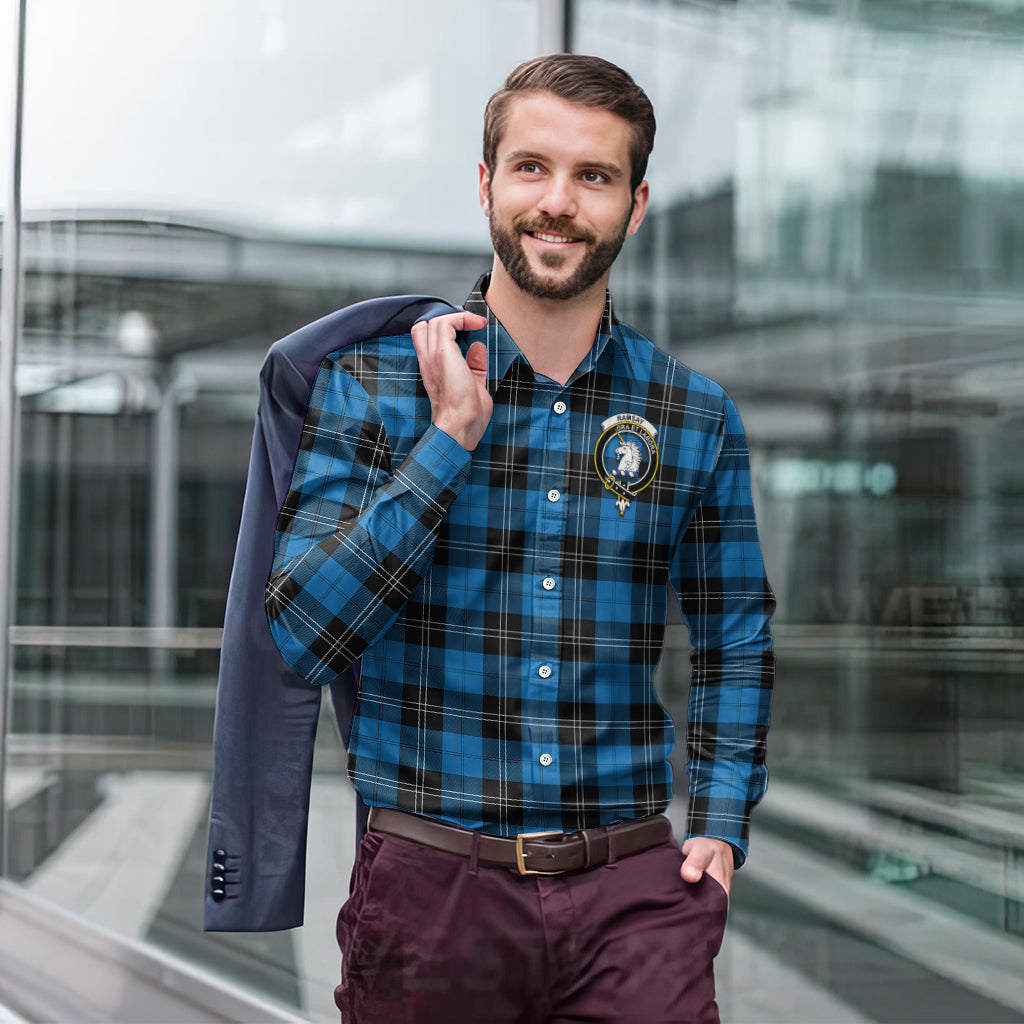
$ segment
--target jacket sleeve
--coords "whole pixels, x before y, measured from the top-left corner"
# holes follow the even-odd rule
[[[430,566],[438,529],[453,501],[469,479],[470,454],[451,437],[430,424],[398,468],[392,470],[388,438],[382,419],[370,396],[352,375],[328,358],[321,369],[309,406],[289,491],[278,517],[273,568],[266,589],[266,611],[271,633],[283,659],[310,683],[328,683],[387,631]]]
[[[204,928],[209,931],[265,931],[296,927],[303,922],[306,836],[313,748],[321,695],[281,662],[269,633],[262,607],[263,590],[272,559],[274,518],[277,510],[273,474],[275,422],[264,390],[257,415],[242,514],[226,609],[214,725],[214,765],[204,898]]]
[[[751,811],[764,794],[767,781],[765,751],[774,678],[774,658],[769,621],[776,605],[764,571],[750,490],[749,458],[742,425],[732,401],[726,397],[720,426],[719,449],[707,486],[684,533],[673,565],[672,580],[691,639],[691,668],[687,746],[690,798],[687,834],[720,838],[732,844],[737,866],[746,858]]]

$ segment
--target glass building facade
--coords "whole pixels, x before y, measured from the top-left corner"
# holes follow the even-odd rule
[[[12,613],[4,791],[7,882],[43,907],[205,972],[284,1013],[330,1021],[339,961],[332,931],[353,856],[353,802],[332,724],[320,728],[311,807],[305,927],[293,932],[204,936],[201,929],[213,708],[223,608],[244,484],[260,363],[270,342],[322,314],[367,296],[422,291],[460,302],[491,257],[475,187],[483,105],[516,62],[566,45],[626,66],[653,98],[660,128],[650,168],[652,209],[612,274],[617,312],[682,361],[721,382],[736,400],[748,431],[762,549],[776,594],[777,688],[769,747],[770,791],[755,816],[749,861],[737,876],[718,980],[723,1019],[731,1022],[1024,1021],[1024,275],[1024,40],[1024,3],[1017,0],[606,0],[343,4],[192,0],[126,5],[109,0],[27,0],[20,218],[11,218],[12,125],[0,121],[0,215],[20,240]],[[686,721],[687,635],[677,628],[661,661],[659,692],[679,723]],[[13,55],[18,3],[0,3],[0,46]],[[0,59],[0,118],[12,108],[13,65]]]

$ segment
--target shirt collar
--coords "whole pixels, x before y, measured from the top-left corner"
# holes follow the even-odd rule
[[[486,303],[485,295],[490,282],[490,274],[486,273],[479,278],[464,304],[464,310],[487,317],[488,381],[494,387],[503,380],[511,365],[517,361],[529,365],[522,352]],[[617,344],[632,369],[629,352],[623,336],[620,324],[615,314],[610,293],[606,291],[605,305],[594,343],[575,373],[574,378],[593,369],[611,339]]]

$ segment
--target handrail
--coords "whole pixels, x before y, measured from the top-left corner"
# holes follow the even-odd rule
[[[46,646],[75,648],[90,647],[187,649],[220,649],[223,629],[206,627],[102,627],[23,625],[10,627],[10,641],[13,646]]]
[[[113,1023],[171,1019],[181,1024],[216,1021],[308,1024],[309,1018],[148,944],[131,940],[82,918],[10,881],[0,879],[0,999],[32,1020],[105,1020]]]

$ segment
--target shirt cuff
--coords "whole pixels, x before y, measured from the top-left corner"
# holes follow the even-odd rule
[[[747,848],[745,842],[742,847],[737,840],[728,836],[715,834],[709,832],[688,830],[685,839],[696,838],[705,838],[716,839],[725,842],[732,848],[734,867],[738,869],[745,862],[747,854]]]
[[[740,867],[746,859],[748,850],[750,819],[749,814],[742,817],[716,813],[713,808],[708,808],[708,799],[702,800],[691,795],[687,821],[686,839],[700,836],[722,840],[730,844],[733,849],[735,867]]]
[[[472,455],[449,435],[431,424],[385,487],[390,497],[411,511],[415,511],[421,524],[429,529],[434,529],[468,481]]]
[[[460,471],[469,466],[473,454],[464,448],[450,435],[432,423],[425,432],[410,453],[410,457],[420,452],[428,451],[433,453],[432,457],[437,460],[439,465],[450,465]]]

